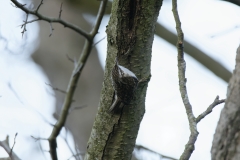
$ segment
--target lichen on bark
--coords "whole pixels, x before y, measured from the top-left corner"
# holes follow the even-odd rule
[[[107,33],[108,47],[105,72],[99,107],[95,120],[88,144],[88,148],[85,159],[109,159],[113,160],[118,159],[130,159],[135,143],[140,123],[143,117],[145,110],[145,99],[147,86],[147,82],[140,83],[133,99],[130,105],[125,106],[121,114],[115,115],[110,114],[107,112],[112,102],[113,95],[114,91],[111,82],[111,72],[116,55],[119,55],[119,63],[134,72],[139,79],[145,78],[150,76],[151,51],[155,28],[155,24],[162,4],[162,0],[114,0],[113,2],[110,20],[106,30]],[[129,54],[125,55],[129,48],[133,48]]]

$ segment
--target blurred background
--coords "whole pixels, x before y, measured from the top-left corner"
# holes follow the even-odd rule
[[[18,133],[13,151],[23,160],[41,160],[50,159],[48,151],[48,142],[44,140],[38,140],[34,138],[48,138],[52,130],[52,126],[58,118],[65,95],[62,91],[66,90],[74,65],[69,59],[77,60],[83,47],[84,38],[76,33],[58,24],[53,24],[53,34],[49,37],[51,32],[49,24],[43,21],[27,24],[27,32],[22,36],[22,30],[21,25],[26,18],[26,14],[13,6],[10,0],[1,0],[0,5],[0,141],[3,141],[9,134],[10,146],[14,143],[15,134]],[[227,84],[235,65],[235,54],[240,41],[240,9],[237,3],[215,0],[182,0],[177,3],[186,43],[185,45],[187,69],[186,73],[189,98],[196,116],[203,112],[213,101],[218,94],[222,100],[226,95]],[[137,140],[137,144],[150,149],[155,152],[142,152],[136,148],[134,152],[138,159],[149,160],[165,159],[156,153],[176,158],[180,156],[188,139],[190,133],[187,118],[178,88],[177,57],[177,51],[175,47],[176,39],[175,23],[172,14],[170,0],[165,0],[161,8],[152,49],[151,80],[148,88],[146,102],[146,112],[142,121]],[[98,34],[95,38],[95,42],[99,42],[93,49],[84,69],[78,84],[71,110],[65,126],[57,140],[58,144],[58,154],[60,160],[73,159],[75,154],[84,155],[86,146],[97,110],[103,78],[107,46],[105,29],[110,15],[111,3],[109,3]],[[45,16],[58,17],[61,4],[63,1],[62,19],[75,24],[88,31],[93,27],[100,2],[95,0],[45,0],[39,11]],[[201,121],[198,126],[199,134],[195,150],[192,155],[191,160],[209,160],[212,140],[221,110],[224,105],[218,105],[213,112]],[[21,0],[20,2],[34,10],[41,0]],[[8,157],[6,152],[0,147],[0,157]],[[29,21],[36,18],[33,16],[29,16]]]

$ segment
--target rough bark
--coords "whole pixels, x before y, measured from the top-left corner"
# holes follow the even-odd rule
[[[123,114],[115,115],[109,114],[107,111],[111,105],[114,91],[111,82],[110,74],[113,66],[116,55],[120,55],[119,63],[134,72],[139,79],[145,78],[150,76],[150,71],[151,51],[157,17],[163,0],[115,0],[112,5],[112,14],[106,31],[108,40],[108,51],[103,85],[99,108],[90,137],[88,144],[88,148],[85,159],[107,159],[111,160],[120,159],[130,159],[135,143],[140,123],[145,111],[145,99],[147,86],[147,82],[144,82],[139,85],[131,104],[124,107],[122,113]],[[131,48],[133,48],[127,55],[123,55]]]
[[[212,148],[211,150],[212,160],[239,160],[240,158],[240,47],[239,45],[237,52],[235,69],[229,83],[227,94],[227,97],[224,108],[223,108],[214,137]]]

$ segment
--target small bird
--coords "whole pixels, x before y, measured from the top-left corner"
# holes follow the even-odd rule
[[[134,73],[128,69],[118,64],[117,58],[116,57],[114,68],[113,66],[112,73],[112,83],[115,92],[114,101],[109,109],[109,112],[115,114],[119,113],[125,105],[131,104],[130,103],[132,99],[134,94],[134,93],[138,85],[139,80],[138,79]]]

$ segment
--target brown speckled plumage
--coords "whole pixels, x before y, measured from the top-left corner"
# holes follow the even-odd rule
[[[112,70],[112,82],[115,92],[114,101],[109,110],[110,113],[118,113],[122,110],[123,106],[130,104],[131,100],[132,100],[133,96],[138,84],[138,80],[134,73],[122,66],[119,66],[117,62],[115,62],[115,64]]]

